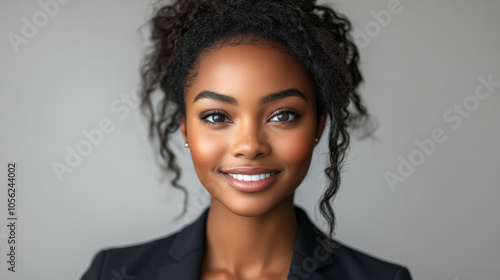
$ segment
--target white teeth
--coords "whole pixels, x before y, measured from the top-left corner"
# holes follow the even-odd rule
[[[272,175],[276,173],[277,172],[272,172],[274,173],[269,173],[252,175],[234,174],[227,174],[234,178],[241,181],[257,181],[262,180],[266,178],[268,178]]]

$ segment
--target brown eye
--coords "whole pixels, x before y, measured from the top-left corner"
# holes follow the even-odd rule
[[[290,116],[289,115],[286,111],[285,113],[280,113],[282,114],[277,115],[277,119],[280,121],[288,121]]]
[[[212,118],[214,122],[223,122],[225,118],[223,116],[219,115],[214,115]]]
[[[290,111],[283,111],[274,115],[270,120],[270,121],[285,122],[289,122],[297,120],[298,117],[301,117],[298,114]]]
[[[206,117],[207,122],[208,121],[211,122],[224,122],[226,119],[226,117],[222,115],[217,114],[213,114]]]

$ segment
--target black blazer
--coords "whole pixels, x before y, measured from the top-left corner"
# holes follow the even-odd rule
[[[109,279],[124,280],[130,279],[141,280],[198,280],[200,276],[201,265],[205,247],[205,226],[209,207],[205,209],[195,221],[169,236],[138,245],[98,251],[90,266],[81,279],[86,280]],[[355,250],[336,241],[339,246],[333,251],[327,250],[321,238],[323,233],[316,228],[312,223],[303,209],[295,206],[295,210],[299,227],[295,244],[288,280],[297,280],[301,279],[318,280],[412,280],[409,272],[405,267],[383,261]]]

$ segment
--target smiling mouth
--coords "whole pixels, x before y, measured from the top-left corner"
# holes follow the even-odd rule
[[[253,181],[259,181],[268,178],[274,174],[278,173],[277,171],[275,172],[267,173],[251,175],[240,174],[236,174],[226,173],[227,174],[233,178],[238,180],[240,181],[244,181],[248,182]]]
[[[234,188],[239,191],[246,192],[256,192],[261,191],[269,187],[275,183],[278,178],[281,171],[276,169],[257,167],[241,167],[239,168],[235,168],[224,171],[221,171],[227,180],[230,185]]]

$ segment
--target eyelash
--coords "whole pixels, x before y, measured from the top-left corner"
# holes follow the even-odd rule
[[[273,113],[269,119],[271,119],[281,114],[286,113],[287,113],[295,115],[295,116],[292,120],[286,121],[276,121],[284,125],[291,125],[295,123],[301,118],[302,114],[299,112],[293,109],[286,107],[278,109],[275,113]],[[223,111],[216,109],[212,110],[209,110],[201,113],[199,116],[200,121],[205,124],[214,126],[219,125],[217,122],[213,122],[205,120],[210,116],[217,115],[219,115],[225,118],[229,119],[228,115]],[[226,121],[222,122],[220,123],[226,123],[224,122]]]
[[[226,113],[220,110],[214,109],[215,110],[210,110],[203,112],[199,115],[199,119],[200,119],[202,123],[213,126],[218,125],[216,122],[211,122],[206,120],[207,117],[214,115],[219,115],[229,119],[229,118]]]
[[[287,121],[277,121],[280,123],[284,125],[290,125],[294,124],[299,121],[299,120],[302,116],[303,115],[299,112],[293,109],[286,107],[285,107],[277,110],[276,113],[273,114],[270,119],[271,119],[281,114],[286,113],[292,114],[296,116],[291,120]]]

